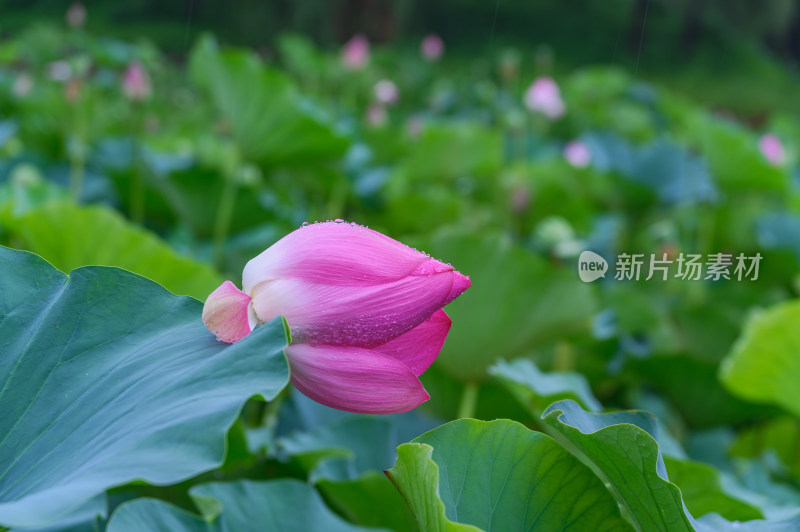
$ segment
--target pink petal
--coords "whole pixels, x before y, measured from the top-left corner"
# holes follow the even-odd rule
[[[286,350],[291,370],[291,382],[306,396],[329,407],[358,413],[375,414],[387,414],[407,412],[430,398],[414,372],[401,362],[390,356],[369,349],[323,345],[297,344],[292,343]]]
[[[443,306],[454,295],[454,280],[458,279],[459,287],[455,290],[462,289],[464,276],[456,277],[451,269],[439,273],[411,275],[394,282],[367,286],[328,285],[310,283],[292,279],[269,281],[258,284],[251,292],[254,311],[259,321],[266,322],[281,314],[287,319],[294,339],[301,342],[314,340],[320,343],[336,345],[349,345],[372,348],[390,341],[420,324]]]
[[[226,281],[209,295],[205,303],[202,314],[203,322],[218,339],[230,343],[234,343],[248,335],[251,331],[248,314],[248,310],[251,300],[250,296],[236,288],[232,282]]]
[[[451,326],[451,320],[444,310],[438,310],[429,319],[402,335],[387,343],[373,349],[393,357],[402,362],[411,369],[414,374],[418,376],[428,369],[440,352]]]
[[[330,222],[306,225],[294,231],[248,262],[243,273],[243,290],[248,293],[260,282],[282,278],[292,278],[327,284],[368,285],[398,280],[410,274],[424,263],[433,259],[424,254],[378,232],[354,224]]]

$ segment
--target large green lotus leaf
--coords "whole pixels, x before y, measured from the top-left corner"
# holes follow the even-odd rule
[[[348,523],[329,510],[313,488],[296,480],[283,479],[263,482],[245,481],[201,484],[190,489],[190,495],[200,510],[202,517],[167,503],[153,499],[137,499],[120,506],[112,516],[106,532],[137,532],[145,530],[155,532],[221,532],[225,531],[248,532],[276,531],[287,532],[353,532],[371,530]]]
[[[733,393],[743,398],[754,402],[775,404],[782,407],[796,416],[800,416],[800,327],[800,302],[793,301],[780,304],[755,315],[746,323],[743,333],[720,367],[720,378],[725,386]]]
[[[217,106],[229,122],[237,141],[245,156],[272,164],[306,164],[310,161],[341,157],[348,146],[348,141],[320,118],[322,111],[313,109],[301,99],[291,80],[279,71],[265,67],[255,53],[242,50],[220,50],[213,39],[207,36],[200,39],[190,56],[190,71],[194,80],[209,90]]]
[[[656,441],[657,431],[656,418],[647,412],[633,411],[600,414],[584,411],[575,401],[563,400],[550,406],[541,417],[554,437],[597,474],[615,497],[625,517],[640,531],[666,531],[731,532],[741,530],[762,530],[768,532],[781,532],[795,529],[798,520],[740,522],[728,520],[719,513],[740,518],[760,517],[758,509],[730,492],[721,482],[719,475],[713,468],[703,471],[703,465],[671,458],[670,463],[675,467],[680,487],[667,476],[667,468]],[[711,512],[696,521],[687,508],[689,504],[699,512]],[[685,505],[682,495],[683,488],[693,500]]]
[[[128,222],[116,212],[102,206],[78,206],[68,202],[51,202],[29,211],[15,222],[12,232],[21,242],[25,248],[42,256],[62,271],[68,271],[81,266],[92,265],[117,266],[152,279],[176,294],[189,295],[202,300],[222,283],[223,279],[209,266],[178,254],[159,238],[151,233]]]
[[[563,400],[552,405],[542,414],[542,419],[551,430],[551,434],[585,463],[601,478],[617,500],[625,516],[637,530],[675,532],[693,530],[691,519],[684,511],[680,490],[668,480],[666,469],[656,441],[656,418],[647,412],[634,411],[600,414],[585,412],[575,401]]]
[[[278,318],[232,346],[217,341],[207,330],[200,319],[202,304],[191,298],[174,296],[152,281],[115,267],[80,267],[67,276],[33,254],[0,247],[0,423],[0,526],[41,527],[67,516],[105,489],[139,479],[158,485],[172,484],[221,465],[225,452],[225,436],[245,400],[257,394],[271,400],[288,382],[288,368],[283,352],[286,342],[284,322]]]
[[[509,359],[527,354],[536,347],[542,347],[569,332],[577,330],[588,330],[595,307],[594,297],[590,287],[581,281],[571,268],[559,268],[495,235],[476,236],[451,233],[439,233],[435,238],[417,246],[439,259],[452,263],[459,271],[471,277],[472,287],[446,308],[453,321],[452,328],[436,365],[451,375],[462,380],[485,379],[487,369],[499,357]]]
[[[603,408],[593,394],[586,378],[582,374],[567,372],[553,372],[545,373],[539,370],[531,360],[525,359],[519,359],[509,363],[501,359],[493,366],[489,368],[489,373],[495,377],[513,393],[517,399],[539,415],[552,403],[564,399],[571,399],[576,401],[585,408],[592,411],[598,411]]]
[[[520,424],[509,420],[483,421],[464,419],[446,424],[398,447],[397,463],[387,473],[407,500],[415,514],[423,532],[489,530],[518,531],[587,531],[631,530],[622,518],[612,496],[596,476],[553,439],[544,434],[531,431]]]

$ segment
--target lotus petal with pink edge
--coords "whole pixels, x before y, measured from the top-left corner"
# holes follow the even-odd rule
[[[407,366],[391,356],[370,349],[323,345],[293,344],[285,348],[291,371],[291,381],[299,391],[311,399],[329,407],[352,412],[370,414],[389,414],[407,412],[429,399],[429,395],[413,371]]]
[[[243,274],[243,290],[248,293],[260,282],[282,278],[291,278],[327,284],[368,285],[398,280],[412,273],[424,263],[434,260],[426,255],[378,232],[356,224],[325,222],[304,226],[287,235],[246,264]],[[452,266],[442,265],[452,270]]]
[[[298,341],[316,341],[324,344],[375,347],[390,341],[420,324],[469,286],[469,279],[439,262],[439,267],[424,268],[425,273],[409,275],[397,281],[373,285],[320,284],[290,279],[279,279],[260,283],[251,290],[254,310],[259,322],[266,322],[281,314],[287,319],[294,339]]]
[[[245,293],[237,289],[231,281],[226,281],[208,296],[203,309],[202,318],[205,325],[219,340],[230,343],[234,343],[248,335],[252,331],[249,316],[249,307],[252,299]]]
[[[435,360],[442,348],[451,326],[451,320],[444,310],[438,310],[429,319],[397,338],[375,348],[375,350],[393,357],[407,365],[415,375],[419,376],[427,370]]]

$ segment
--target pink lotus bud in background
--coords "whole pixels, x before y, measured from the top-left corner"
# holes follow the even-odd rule
[[[429,398],[418,378],[436,358],[449,331],[450,321],[442,308],[470,287],[470,280],[452,267],[369,228],[341,222],[328,222],[305,226],[289,234],[249,262],[244,269],[242,291],[238,290],[228,281],[210,295],[205,304],[203,322],[221,341],[234,342],[246,336],[254,326],[284,315],[291,329],[292,343],[286,350],[293,382],[300,391],[322,404],[349,411],[367,413],[396,413],[410,410]]]
[[[399,91],[397,85],[390,80],[382,79],[375,84],[373,91],[376,100],[380,103],[386,105],[393,105],[399,100]]]
[[[565,147],[563,151],[563,155],[570,165],[576,168],[585,168],[591,163],[591,154],[589,148],[582,141],[570,141]]]
[[[149,98],[151,91],[151,85],[149,76],[141,63],[135,61],[129,64],[122,77],[122,88],[125,95],[132,101],[140,101]]]
[[[65,17],[68,25],[73,28],[80,28],[85,24],[87,13],[85,6],[81,2],[77,2],[70,5],[66,12]]]
[[[436,61],[440,59],[444,51],[444,44],[441,38],[435,34],[427,34],[422,40],[420,46],[420,52],[423,58],[429,61]]]
[[[15,96],[19,98],[23,98],[27,96],[32,91],[33,87],[33,78],[28,74],[23,72],[18,75],[13,84],[12,88],[12,92]]]
[[[786,157],[784,146],[779,138],[772,134],[764,134],[759,141],[759,149],[763,155],[772,166],[779,166],[785,163]]]
[[[559,87],[553,79],[549,77],[540,77],[535,80],[528,89],[525,94],[524,99],[525,104],[528,109],[542,113],[552,121],[564,115],[566,109],[560,93]]]
[[[365,67],[369,61],[370,55],[370,45],[368,40],[363,34],[358,34],[354,36],[343,46],[341,58],[344,65],[347,69],[354,70],[359,70]]]
[[[47,69],[49,78],[54,81],[61,82],[66,82],[71,78],[73,73],[72,68],[68,62],[63,60],[60,60],[49,63]]]
[[[388,115],[384,105],[375,103],[370,105],[369,106],[366,111],[365,120],[367,124],[373,127],[379,127],[385,124],[388,119]]]

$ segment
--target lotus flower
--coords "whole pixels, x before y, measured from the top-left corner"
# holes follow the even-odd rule
[[[450,327],[450,319],[442,309],[470,286],[470,280],[452,267],[375,231],[354,224],[327,222],[300,227],[247,263],[240,291],[228,280],[209,296],[203,310],[203,322],[222,341],[233,343],[248,335],[255,326],[283,314],[289,324],[293,342],[286,349],[293,384],[305,395],[327,406],[353,412],[388,414],[411,410],[429,398],[418,377],[435,361]]]
[[[151,91],[151,84],[149,76],[141,63],[134,61],[128,66],[123,75],[122,82],[122,88],[125,95],[132,101],[140,101],[149,98]]]
[[[380,104],[387,105],[393,105],[399,100],[399,91],[397,85],[390,80],[382,79],[375,84],[373,91],[375,98]]]
[[[429,34],[423,38],[420,45],[420,52],[423,58],[429,61],[436,61],[440,59],[444,51],[444,44],[441,38],[435,34]]]
[[[759,146],[760,150],[769,163],[775,166],[780,166],[785,162],[786,158],[784,147],[780,139],[776,136],[772,134],[764,134],[759,141]]]
[[[565,111],[565,105],[561,97],[559,88],[555,81],[549,77],[539,77],[534,81],[526,92],[524,98],[525,105],[531,110],[540,112],[551,120],[554,120],[564,115]]]
[[[357,34],[350,39],[343,47],[342,52],[342,61],[345,67],[350,70],[359,70],[365,67],[369,61],[370,53],[370,45],[368,40],[363,34]]]
[[[591,154],[589,148],[583,142],[577,141],[571,141],[565,146],[563,154],[570,165],[576,168],[585,168],[591,163]]]

